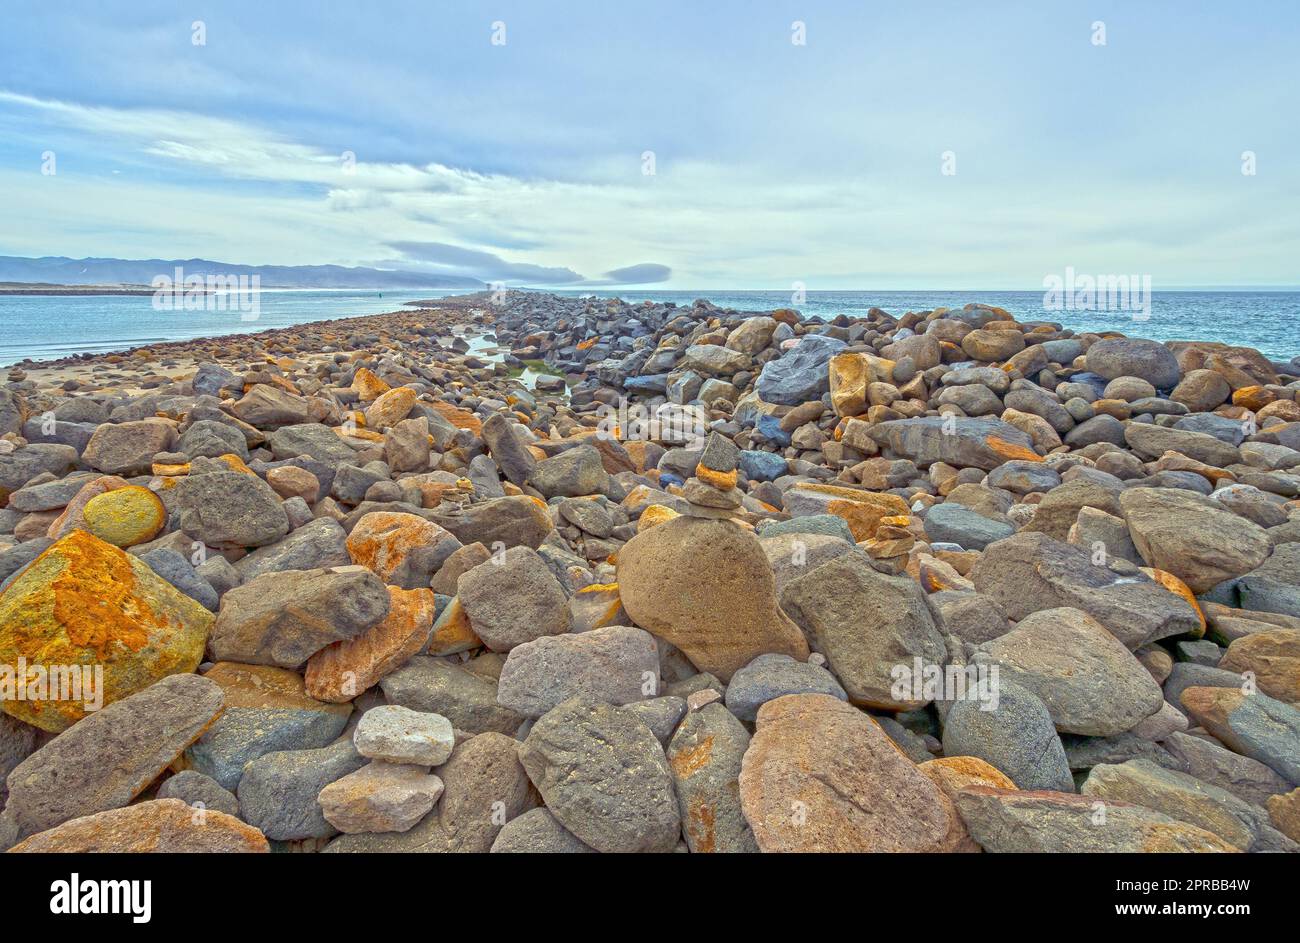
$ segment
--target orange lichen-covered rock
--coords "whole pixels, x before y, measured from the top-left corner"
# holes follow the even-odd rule
[[[1232,395],[1232,404],[1254,411],[1258,410],[1278,399],[1278,395],[1263,386],[1255,385],[1235,390]]]
[[[1195,611],[1200,623],[1200,629],[1199,633],[1193,633],[1195,637],[1203,636],[1207,625],[1206,618],[1195,595],[1183,580],[1167,571],[1151,567],[1140,567],[1141,571],[1167,590],[1184,599]]]
[[[333,643],[315,654],[308,660],[305,674],[306,692],[315,699],[331,703],[344,703],[360,695],[425,648],[432,634],[435,608],[434,593],[429,589],[404,590],[394,586],[387,586],[391,607],[385,618],[353,639]]]
[[[468,429],[476,435],[481,437],[482,429],[482,421],[472,413],[444,402],[435,400],[429,404],[432,408],[446,419],[455,427],[459,429]]]
[[[722,491],[729,491],[737,486],[738,472],[734,469],[727,472],[721,472],[699,465],[696,470],[696,478]]]
[[[450,655],[480,647],[484,644],[473,631],[467,614],[457,597],[453,597],[433,625],[433,631],[425,650],[429,655]]]
[[[838,416],[856,416],[866,411],[868,404],[868,388],[870,384],[879,382],[892,383],[893,371],[896,365],[894,361],[858,352],[844,352],[831,357],[828,368],[829,389],[834,410]]]
[[[786,509],[796,516],[815,514],[831,514],[841,517],[847,522],[855,540],[863,541],[871,538],[884,517],[909,516],[909,506],[899,495],[814,483],[798,483],[787,491],[785,497]]]
[[[166,525],[167,513],[162,502],[154,492],[139,486],[128,486],[107,491],[92,498],[85,506],[84,517],[86,528],[95,536],[118,547],[126,548],[152,539]]]
[[[269,844],[261,831],[228,814],[212,810],[197,810],[181,799],[162,799],[137,804],[71,820],[49,830],[33,835],[11,849],[11,853],[196,853],[200,852],[269,853]]]
[[[982,759],[971,756],[939,757],[920,763],[918,768],[952,798],[963,787],[977,785],[1009,790],[1017,789],[1013,781],[998,769]]]
[[[365,423],[368,428],[377,430],[392,426],[406,417],[414,406],[417,398],[417,392],[409,387],[397,387],[380,395],[365,412]]]
[[[662,505],[650,505],[644,509],[637,522],[637,533],[642,532],[647,529],[666,522],[680,516],[678,512]]]
[[[103,666],[103,704],[120,700],[172,674],[193,672],[200,662],[214,617],[208,610],[154,573],[143,561],[85,531],[75,530],[51,546],[28,566],[0,596],[0,665],[27,664],[29,673],[42,666]],[[83,700],[33,700],[4,699],[0,708],[21,720],[52,732],[63,731],[86,714]]]
[[[901,752],[873,718],[837,698],[822,694],[790,694],[764,703],[758,711],[755,734],[744,754],[739,779],[739,798],[760,850],[768,852],[932,852],[951,850],[958,817],[946,795]]]
[[[571,597],[569,605],[572,621],[572,631],[579,633],[610,626],[627,625],[630,621],[622,605],[617,582],[607,584],[591,584],[580,589]]]
[[[357,393],[359,399],[363,402],[373,401],[392,388],[368,368],[362,367],[357,370],[350,388]]]
[[[449,532],[437,524],[411,513],[376,511],[363,515],[347,538],[346,545],[353,562],[374,572],[386,583],[411,589],[427,587],[433,572],[442,561],[433,551],[447,540],[459,544]]]

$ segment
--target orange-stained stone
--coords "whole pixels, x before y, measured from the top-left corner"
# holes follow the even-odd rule
[[[346,545],[353,562],[371,570],[387,583],[398,582],[399,573],[411,552],[424,547],[431,547],[450,537],[450,533],[437,524],[413,514],[402,512],[375,511],[362,516],[347,538]]]
[[[183,476],[188,475],[190,470],[190,463],[162,463],[154,462],[151,467],[151,474],[158,476],[170,477]]]
[[[355,373],[351,388],[362,402],[371,402],[392,388],[367,367],[361,367]]]
[[[722,491],[729,491],[736,486],[738,478],[738,472],[734,469],[728,472],[721,472],[699,465],[696,469],[696,478]]]
[[[433,631],[435,604],[434,595],[431,589],[404,590],[394,586],[387,586],[391,607],[385,619],[353,639],[333,643],[310,657],[306,665],[305,680],[307,693],[316,700],[342,704],[360,695],[425,648]]]
[[[432,635],[424,651],[432,655],[450,655],[481,647],[483,643],[473,631],[467,615],[457,596],[450,601],[433,625]]]
[[[231,470],[256,477],[256,473],[252,471],[238,455],[231,453],[226,453],[217,457],[217,460],[222,462],[229,466]]]
[[[231,662],[217,662],[204,673],[204,677],[216,683],[222,688],[225,708],[274,709],[304,710],[334,714],[345,717],[352,713],[349,706],[324,702],[308,696],[303,675],[296,671],[271,666],[253,665]]]
[[[650,505],[644,509],[637,522],[637,532],[639,533],[647,529],[666,522],[680,516],[679,513],[663,505]]]
[[[991,435],[985,438],[985,444],[993,451],[1008,461],[1013,460],[1040,462],[1044,460],[1038,453],[1027,447],[1007,442],[995,436]]]
[[[178,798],[144,802],[71,820],[49,830],[35,834],[10,849],[11,853],[269,853],[269,844],[261,831],[233,816],[213,810],[198,810]]]
[[[1151,567],[1140,567],[1141,571],[1170,592],[1184,599],[1195,611],[1200,622],[1200,630],[1195,637],[1201,637],[1206,629],[1206,618],[1197,598],[1185,582],[1175,575],[1167,571]]]
[[[855,541],[863,541],[871,538],[883,518],[908,515],[909,511],[907,503],[897,495],[815,483],[799,483],[789,490],[803,494],[812,494],[824,498],[822,512],[842,517],[848,524]]]
[[[1263,386],[1256,385],[1235,390],[1232,395],[1232,401],[1233,405],[1245,408],[1254,411],[1258,410],[1278,399],[1277,395]]]
[[[17,666],[22,658],[30,669],[40,666],[103,666],[103,704],[120,700],[171,674],[193,672],[201,660],[214,615],[161,578],[139,559],[83,530],[74,530],[37,557],[0,596],[0,664]],[[61,732],[86,714],[84,700],[5,700],[0,703],[0,710],[50,732]]]
[[[414,406],[418,396],[415,390],[409,387],[397,387],[382,394],[368,407],[365,413],[366,427],[377,430],[391,427],[405,418]]]
[[[583,632],[598,628],[629,624],[629,620],[622,605],[617,582],[607,584],[592,584],[579,589],[570,600],[570,610],[572,617],[572,632]]]
[[[446,419],[455,427],[459,429],[468,429],[476,436],[481,436],[482,426],[482,421],[474,414],[441,401],[436,400],[427,404]]]

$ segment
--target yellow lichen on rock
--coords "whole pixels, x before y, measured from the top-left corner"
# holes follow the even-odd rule
[[[129,486],[104,492],[92,498],[85,506],[84,517],[86,528],[93,535],[118,547],[125,548],[151,540],[165,526],[167,514],[162,502],[154,492],[139,486]]]
[[[83,530],[74,531],[51,546],[28,566],[0,596],[0,665],[27,665],[29,679],[36,670],[47,674],[54,668],[64,677],[71,669],[102,669],[103,687],[90,699],[5,699],[0,706],[8,714],[48,731],[61,732],[86,714],[87,701],[108,704],[128,696],[171,674],[193,672],[200,663],[214,616],[208,610],[167,583],[139,559]]]

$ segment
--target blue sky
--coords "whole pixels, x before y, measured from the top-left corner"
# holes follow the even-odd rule
[[[241,263],[372,265],[470,274],[522,284],[623,283],[678,288],[1038,288],[1048,273],[1149,273],[1155,287],[1300,284],[1300,3],[1121,2],[673,2],[163,3],[9,4],[0,34],[0,254],[182,258],[196,256]],[[1242,174],[1244,151],[1255,153],[1255,175]],[[805,23],[806,45],[792,43],[794,22]],[[42,174],[44,153],[54,152],[56,174]],[[505,45],[493,44],[495,22],[505,23]],[[194,22],[202,21],[206,44],[194,45]],[[1104,22],[1105,45],[1094,45],[1095,22]]]

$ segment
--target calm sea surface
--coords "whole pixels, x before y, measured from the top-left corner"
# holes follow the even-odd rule
[[[1300,355],[1300,292],[1154,292],[1148,319],[1140,311],[1044,310],[1043,292],[871,291],[808,292],[804,303],[793,306],[788,291],[558,291],[561,296],[614,295],[630,301],[673,301],[685,306],[701,296],[719,305],[749,312],[794,306],[808,316],[862,315],[874,305],[894,314],[981,302],[1003,307],[1021,320],[1052,320],[1075,330],[1108,329],[1159,340],[1214,340],[1253,347],[1282,362]],[[0,296],[0,366],[27,359],[40,360],[121,350],[151,343],[286,327],[294,324],[400,310],[406,302],[459,292],[293,291],[268,290],[261,293],[258,317],[245,321],[239,311],[156,311],[151,296]]]

